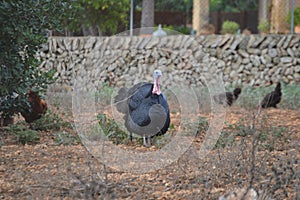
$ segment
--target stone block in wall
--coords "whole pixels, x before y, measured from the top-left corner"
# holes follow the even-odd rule
[[[280,62],[284,63],[284,64],[288,63],[292,63],[293,59],[292,57],[281,57],[280,60]]]
[[[269,56],[272,58],[277,57],[278,56],[278,52],[277,49],[273,48],[270,48],[268,52]]]

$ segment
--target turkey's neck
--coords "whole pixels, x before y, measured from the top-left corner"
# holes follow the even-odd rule
[[[160,87],[160,77],[158,77],[154,79],[154,83],[152,93],[155,94],[160,95],[161,94]]]

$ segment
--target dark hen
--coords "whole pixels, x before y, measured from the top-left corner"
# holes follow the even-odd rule
[[[275,88],[275,90],[267,94],[264,98],[261,103],[261,107],[264,108],[272,107],[277,108],[277,104],[280,103],[282,95],[281,89],[281,85],[280,82],[278,82]]]
[[[130,137],[132,140],[132,133],[138,134],[143,137],[144,146],[150,146],[150,137],[160,135],[166,133],[169,127],[170,123],[170,117],[169,108],[166,97],[160,90],[160,79],[162,75],[161,70],[155,70],[153,75],[154,77],[154,84],[145,82],[139,83],[135,85],[130,89],[125,88],[121,88],[118,93],[114,100],[117,106],[118,111],[125,114],[124,118],[125,122],[125,126],[130,133]]]
[[[241,92],[241,88],[235,88],[233,92],[229,92],[223,93],[213,96],[214,101],[220,104],[223,104],[225,106],[231,106],[238,98]]]
[[[46,113],[47,109],[47,103],[38,96],[35,92],[29,91],[28,95],[29,95],[30,110],[27,109],[21,112],[21,114],[25,119],[26,122],[30,124],[31,123],[36,120],[39,119]]]

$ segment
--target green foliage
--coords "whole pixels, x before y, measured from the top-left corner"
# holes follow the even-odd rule
[[[191,30],[187,27],[182,25],[182,26],[165,25],[164,25],[163,28],[171,30],[184,34],[189,35]]]
[[[37,91],[45,91],[48,84],[53,82],[52,76],[53,78],[54,71],[44,72],[39,71],[38,68],[39,63],[34,56],[39,46],[46,41],[45,33],[46,29],[62,28],[61,23],[65,16],[65,2],[60,0],[51,1],[47,0],[36,1],[32,0],[25,1],[19,0],[0,1],[0,48],[1,46],[0,55],[0,115],[3,117],[8,117],[20,112],[20,111],[28,109],[29,105],[28,99],[26,95],[30,89]]]
[[[155,7],[155,11],[190,11],[192,10],[192,6],[193,4],[192,0],[168,0],[166,1],[154,1],[155,5],[153,6]],[[135,0],[134,3],[135,3],[135,7],[137,10],[141,10],[142,8],[142,1],[144,0]]]
[[[249,10],[258,10],[258,1],[256,0],[234,0],[236,1],[228,0],[210,0],[210,10],[213,11],[233,12],[237,12]]]
[[[193,4],[191,0],[174,0],[170,1],[170,0],[168,1],[155,1],[155,10],[159,10],[164,11],[164,10],[169,11],[184,11],[191,10],[192,8],[192,4]]]
[[[268,20],[262,20],[259,22],[258,29],[261,33],[268,33],[269,31],[269,29],[270,25]]]
[[[225,11],[225,8],[223,8],[222,0],[210,0],[210,11],[214,12],[217,11]]]
[[[68,26],[73,30],[81,30],[82,26],[89,27],[99,27],[101,32],[105,35],[110,34],[115,34],[117,30],[118,26],[126,22],[129,16],[128,12],[130,8],[130,1],[126,0],[110,1],[112,0],[80,0],[76,1],[73,1],[72,5],[73,9],[72,15],[73,19]]]
[[[300,7],[296,7],[294,10],[294,26],[299,26],[300,24]],[[291,23],[291,18],[292,14],[291,12],[288,14],[287,21],[290,25]]]
[[[229,124],[225,122],[225,125],[226,123],[228,127],[227,129],[223,129],[220,136],[217,141],[214,148],[226,148],[224,147],[232,145],[235,141],[236,140],[235,137],[239,135],[241,136],[245,136],[244,131],[241,131],[240,130],[241,127],[244,130],[244,126],[237,125],[239,124]]]
[[[290,109],[299,109],[300,107],[300,100],[299,102],[300,96],[300,88],[299,84],[290,84],[288,85],[283,85],[282,88],[283,97],[279,105],[281,106],[279,107]]]
[[[175,125],[172,123],[171,123],[169,128],[170,130],[174,130],[175,129]]]
[[[54,136],[53,140],[56,144],[57,145],[74,145],[79,143],[79,139],[75,137],[71,134],[64,131],[59,133],[54,134]]]
[[[40,139],[37,131],[28,129],[26,126],[11,125],[9,128],[9,130],[13,135],[15,138],[16,142],[17,142],[24,145],[27,144],[36,144],[39,140]]]
[[[57,115],[59,114],[54,113],[50,110],[48,109],[45,115],[44,115],[39,119],[35,121],[32,123],[32,127],[36,130],[46,131],[47,130],[59,130],[64,127],[65,128],[70,128],[71,126],[69,122],[63,121],[64,120]]]
[[[263,131],[258,132],[258,138],[261,144],[262,148],[261,150],[265,150],[272,151],[275,149],[276,143],[278,140],[284,136],[283,133],[287,130],[283,127],[270,126],[272,127],[267,127],[262,130]]]
[[[215,143],[215,148],[225,148],[226,146],[230,146],[236,142],[238,137],[246,137],[251,135],[256,137],[260,144],[259,147],[262,150],[274,151],[276,145],[280,140],[280,139],[284,137],[283,133],[287,130],[283,127],[269,126],[265,117],[261,121],[261,127],[257,128],[247,124],[244,118],[243,118],[235,124],[227,124],[227,128],[223,130],[216,144]]]
[[[165,135],[156,136],[151,138],[151,142],[154,146],[155,144],[155,147],[160,148],[158,149],[162,148],[168,143],[172,140],[172,135],[170,134],[163,134]],[[140,142],[141,146],[143,144],[142,140],[143,141],[141,138]]]
[[[112,143],[118,144],[123,143],[127,138],[128,140],[128,134],[122,130],[119,126],[114,120],[109,118],[104,114],[98,114],[97,117],[98,121],[99,119],[99,124],[101,127],[105,136],[108,136],[106,137],[114,142]]]
[[[238,23],[237,23],[233,21],[229,21],[227,20],[223,22],[222,27],[221,33],[224,34],[236,34],[239,28],[240,28]]]
[[[232,145],[235,141],[234,135],[229,132],[222,132],[221,136],[218,139],[214,147],[215,149],[218,148],[226,148],[224,147],[228,146]]]
[[[114,92],[114,88],[110,86],[108,82],[103,83],[101,86],[100,86],[98,91],[95,94],[95,98],[96,98],[98,102],[100,102],[104,105],[110,105],[113,92]]]
[[[209,123],[208,123],[206,118],[204,117],[199,117],[199,122],[198,131],[197,129],[198,133],[199,133],[207,131],[209,127]]]

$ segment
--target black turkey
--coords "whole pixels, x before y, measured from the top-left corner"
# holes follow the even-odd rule
[[[280,82],[278,82],[275,88],[275,90],[267,94],[264,98],[261,103],[261,107],[264,108],[272,107],[277,108],[277,104],[280,103],[282,95],[281,89],[281,85]]]
[[[221,104],[225,106],[231,106],[238,98],[241,92],[241,88],[235,88],[233,92],[227,92],[223,93],[213,96],[214,101],[217,103]]]
[[[138,134],[143,137],[143,142],[145,146],[149,146],[151,144],[150,139],[153,136],[161,135],[167,132],[170,124],[170,116],[168,103],[165,95],[161,92],[160,88],[160,84],[162,73],[160,70],[155,70],[153,74],[154,78],[154,83],[141,82],[135,85],[129,89],[125,88],[121,88],[118,93],[114,100],[116,104],[116,107],[119,112],[124,113],[125,126],[130,133],[130,138],[132,141],[132,133]]]

